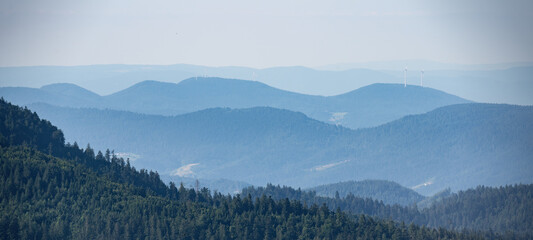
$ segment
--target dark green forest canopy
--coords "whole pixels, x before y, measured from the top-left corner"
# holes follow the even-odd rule
[[[412,205],[425,199],[426,198],[413,190],[402,186],[395,182],[383,180],[365,180],[361,181],[348,181],[331,184],[322,185],[307,189],[310,191],[315,191],[318,196],[335,197],[337,193],[341,197],[345,197],[350,193],[356,196],[364,198],[370,198],[383,201],[386,204],[392,205],[397,204],[405,206]]]
[[[344,197],[337,196],[333,198],[318,196],[315,191],[304,191],[284,186],[282,187],[269,184],[265,187],[250,187],[243,189],[242,193],[256,197],[266,195],[278,200],[287,198],[291,200],[296,200],[311,204],[325,205],[332,209],[337,209],[354,214],[364,214],[383,219],[387,219],[431,227],[441,227],[458,230],[465,229],[489,231],[504,233],[511,231],[522,236],[533,236],[533,229],[533,184],[523,184],[498,187],[486,187],[482,186],[453,194],[435,203],[428,208],[419,209],[414,206],[406,207],[398,205],[390,205],[368,198],[357,197],[351,194]]]
[[[299,201],[286,199],[278,200],[264,196],[254,199],[249,196],[226,196],[216,193],[211,194],[208,189],[194,190],[173,184],[165,185],[156,172],[142,170],[138,171],[127,162],[115,157],[112,152],[96,153],[88,146],[83,150],[76,145],[65,144],[60,131],[28,110],[10,104],[1,99],[0,104],[0,131],[2,138],[0,149],[0,239],[239,239],[436,239],[479,239],[485,237],[494,238],[499,236],[490,233],[468,232],[459,232],[400,224],[390,221],[378,220],[362,215],[355,218],[339,211],[332,212],[325,205],[319,206],[315,205],[307,206]]]

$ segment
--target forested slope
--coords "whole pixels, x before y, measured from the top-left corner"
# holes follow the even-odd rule
[[[29,107],[65,130],[68,141],[76,141],[85,145],[89,142],[99,149],[112,148],[122,153],[131,153],[141,156],[134,162],[136,167],[150,167],[167,176],[182,167],[192,166],[187,177],[210,179],[223,178],[261,186],[269,182],[306,188],[324,184],[350,180],[379,179],[393,181],[407,187],[420,186],[416,189],[420,194],[430,195],[449,187],[454,191],[463,190],[481,185],[492,186],[519,183],[533,183],[533,119],[533,107],[495,104],[462,104],[443,107],[425,114],[409,116],[375,128],[354,130],[313,120],[301,113],[266,107],[242,109],[215,108],[177,116],[168,117],[109,110],[60,108],[44,104],[36,104]]]
[[[195,190],[164,185],[157,173],[137,170],[112,154],[95,153],[89,146],[84,151],[76,145],[64,145],[60,131],[47,121],[43,121],[29,111],[7,103],[2,99],[0,103],[0,132],[4,140],[0,146],[0,239],[205,239],[311,239],[315,238],[338,239],[366,238],[371,239],[440,239],[444,238],[463,239],[477,239],[483,236],[478,233],[457,233],[441,229],[435,230],[422,227],[399,225],[389,221],[376,220],[362,216],[355,219],[341,212],[332,212],[328,208],[315,206],[308,207],[298,201],[276,200],[263,196],[254,200],[250,197],[211,195],[208,189]],[[40,150],[48,148],[52,142],[51,151],[44,153]]]
[[[413,190],[400,185],[400,184],[391,181],[381,180],[364,180],[360,181],[348,181],[330,184],[326,184],[307,189],[309,191],[315,191],[318,196],[335,197],[337,193],[341,198],[351,194],[357,197],[366,198],[370,198],[382,201],[386,204],[392,205],[397,204],[407,206],[414,204],[425,199],[426,198]]]
[[[250,187],[243,189],[243,194],[249,194],[253,197],[265,195],[270,196],[274,199],[288,199],[302,201],[308,204],[325,204],[332,209],[338,209],[354,214],[365,214],[383,219],[389,219],[433,227],[442,227],[459,230],[464,229],[492,231],[503,233],[512,232],[517,236],[528,238],[533,236],[533,193],[533,184],[498,187],[480,187],[453,194],[435,203],[431,207],[424,209],[419,209],[415,207],[405,207],[397,205],[387,205],[380,201],[359,197],[349,194],[345,197],[338,197],[332,198],[317,196],[315,192],[298,190],[288,187],[275,186],[270,184],[265,187]]]

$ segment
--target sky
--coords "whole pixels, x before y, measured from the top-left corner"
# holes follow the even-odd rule
[[[456,0],[432,1],[418,0],[394,1],[378,1],[335,0],[327,1],[305,0],[275,0],[263,1],[241,0],[198,0],[194,1],[164,0],[143,1],[129,0],[46,1],[0,0],[0,66],[63,65],[122,64],[175,64],[180,63],[213,66],[242,66],[260,68],[279,66],[301,66],[316,67],[330,64],[415,59],[462,64],[482,64],[516,62],[533,62],[533,1]]]

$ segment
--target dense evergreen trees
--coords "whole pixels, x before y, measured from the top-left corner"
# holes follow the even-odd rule
[[[455,233],[441,229],[437,230],[414,226],[398,225],[390,221],[376,220],[362,215],[355,219],[341,212],[332,212],[324,205],[307,207],[299,201],[285,199],[277,201],[269,197],[263,196],[254,200],[250,196],[242,197],[224,196],[216,193],[212,196],[206,188],[198,192],[171,184],[165,192],[159,193],[133,183],[136,178],[122,178],[117,182],[101,175],[80,164],[48,155],[29,148],[17,146],[18,147],[1,147],[1,191],[2,201],[0,205],[1,221],[0,238],[5,239],[56,239],[65,238],[88,239],[114,239],[118,238],[133,239],[323,239],[354,239],[358,237],[369,239],[421,239],[454,238],[475,239],[482,236],[471,233]],[[149,178],[150,174],[143,172],[142,177]],[[115,175],[123,174],[127,171],[117,171]]]
[[[250,187],[243,189],[243,194],[248,194],[254,197],[265,195],[270,196],[274,199],[287,199],[303,201],[309,204],[324,204],[332,209],[338,209],[354,214],[365,214],[384,219],[388,219],[432,227],[441,227],[458,230],[467,229],[499,232],[516,238],[521,237],[528,239],[533,236],[533,188],[533,184],[506,186],[497,188],[491,187],[480,187],[457,193],[444,198],[425,209],[419,209],[415,206],[405,207],[398,205],[387,205],[382,202],[366,198],[356,197],[350,194],[345,197],[336,197],[332,198],[317,196],[314,191],[308,191],[296,190],[285,186],[281,187],[269,184],[265,187]]]
[[[62,132],[56,127],[52,125],[48,121],[39,119],[36,113],[8,104],[1,98],[0,107],[0,146],[4,147],[14,145],[21,145],[35,148],[45,153],[54,154],[59,153],[58,149],[62,149],[65,140]]]
[[[418,216],[419,216],[419,212],[413,208],[404,207],[399,205],[389,205],[385,204],[381,201],[374,200],[370,198],[362,198],[349,194],[345,197],[338,196],[333,198],[317,196],[315,191],[304,191],[300,189],[295,189],[285,186],[282,187],[269,184],[265,187],[250,187],[243,189],[242,194],[246,195],[249,194],[253,198],[265,195],[277,200],[287,198],[293,200],[299,200],[309,205],[313,204],[322,205],[324,204],[331,209],[337,209],[354,214],[363,214],[385,219],[392,219],[398,221],[410,222]]]
[[[453,194],[421,212],[425,219],[425,224],[432,226],[440,226],[452,229],[460,229],[464,228],[490,230],[500,232],[512,231],[516,233],[526,233],[533,238],[533,184],[520,184],[497,187],[486,187],[482,186]]]
[[[254,199],[250,196],[224,196],[204,188],[198,191],[173,184],[166,186],[160,179],[157,173],[134,169],[129,163],[115,157],[111,151],[94,153],[90,146],[83,150],[76,145],[63,144],[61,132],[46,121],[42,121],[28,110],[11,105],[1,99],[0,107],[2,143],[0,150],[0,239],[238,239],[453,239],[478,239],[483,237],[478,233],[461,233],[402,224],[375,219],[361,215],[355,218],[339,211],[333,212],[324,205],[307,205],[298,201],[286,199],[276,200],[264,195]]]
[[[371,198],[375,200],[380,200],[387,204],[392,205],[397,204],[405,206],[413,205],[425,199],[426,198],[413,190],[405,187],[395,182],[383,180],[365,180],[361,181],[348,181],[330,184],[322,185],[308,189],[311,191],[315,191],[318,196],[335,197],[338,193],[340,197],[344,197],[351,193],[352,195],[363,198]]]

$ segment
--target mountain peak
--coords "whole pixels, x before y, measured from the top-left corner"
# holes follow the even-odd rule
[[[95,98],[99,97],[99,95],[86,89],[74,84],[68,83],[54,83],[56,84],[51,84],[43,86],[40,89],[47,92],[52,93],[57,93],[68,96],[82,96],[91,98]]]
[[[145,80],[131,86],[131,87],[124,89],[126,90],[132,88],[136,88],[153,87],[162,87],[175,86],[176,84],[174,83],[157,81],[155,80]]]
[[[446,105],[461,103],[469,103],[470,101],[454,95],[432,88],[415,85],[410,85],[387,83],[375,83],[334,97],[343,98],[352,98],[356,97],[360,98],[367,97],[378,97],[382,100],[397,101],[417,101],[421,102],[430,99],[449,102]]]

